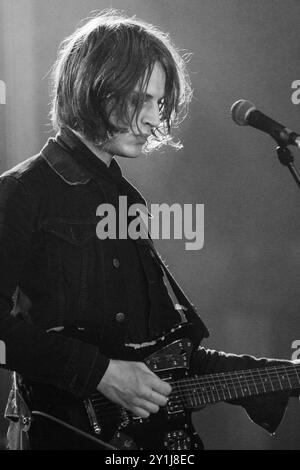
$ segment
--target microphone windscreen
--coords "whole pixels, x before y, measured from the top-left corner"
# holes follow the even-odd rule
[[[256,106],[251,102],[247,100],[242,100],[242,99],[237,101],[232,105],[231,110],[231,116],[234,122],[238,125],[243,126],[248,125],[247,119],[250,112],[254,110],[256,110]]]

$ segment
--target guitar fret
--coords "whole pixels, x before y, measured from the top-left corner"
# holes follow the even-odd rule
[[[259,394],[263,394],[266,393],[266,389],[264,381],[263,381],[260,373],[259,370],[253,370],[253,374],[255,382],[258,388]]]
[[[291,385],[290,388],[293,389],[300,388],[299,381],[297,375],[292,375],[294,376],[290,376],[290,381]]]
[[[300,381],[297,369],[297,365],[295,365],[295,373],[296,373],[299,386],[300,386]]]
[[[285,387],[285,389],[290,387],[290,382],[288,377],[284,372],[282,375],[282,372],[279,376],[279,378],[281,385],[283,384],[285,385],[281,388],[284,389]],[[285,367],[283,367],[285,371],[286,373]]]
[[[225,395],[225,391],[228,393],[229,397],[229,399],[232,399],[233,398],[231,393],[230,389],[226,383],[222,384],[222,385],[224,392]],[[222,379],[226,381],[226,377],[225,373],[221,373],[223,374],[220,374]],[[226,398],[228,399],[228,395]],[[221,383],[221,378],[220,381]]]
[[[192,404],[194,401],[194,406],[197,407],[198,405],[198,403],[196,397],[198,398],[198,394],[196,389],[195,387],[192,391],[191,399],[192,397]]]
[[[245,383],[243,386],[243,389],[246,396],[248,396],[252,394],[251,389],[251,383],[249,383],[249,381],[246,376],[247,375],[242,372],[242,377]]]
[[[207,400],[209,404],[212,403],[214,403],[214,398],[210,389],[208,389],[210,388],[206,386],[205,388],[205,392],[207,397]]]
[[[206,394],[208,404],[213,403],[214,403],[214,399],[212,393],[210,389],[206,384],[203,388],[204,390],[205,396]]]
[[[272,391],[274,391],[274,387],[269,373],[268,369],[266,369],[268,377],[268,382],[270,383]]]
[[[235,375],[237,379],[238,385],[242,394],[243,398],[245,396],[244,393],[243,387],[242,387],[239,374],[238,372],[235,372]]]
[[[202,395],[202,398],[200,400],[200,404],[205,404],[206,406],[207,402],[207,401],[205,397],[205,389],[204,387],[200,385],[198,388],[198,392]]]
[[[251,383],[249,383],[249,382],[244,372],[245,371],[239,371],[237,374],[240,386],[241,386],[242,396],[248,396],[252,394],[253,393],[251,390]]]
[[[205,387],[201,385],[198,389],[199,402],[199,406],[200,405],[204,404],[205,405],[210,403],[210,398]],[[198,387],[198,383],[196,386]],[[201,396],[199,394],[200,392]]]
[[[289,374],[288,373],[286,374],[287,378],[290,388],[292,388],[292,386],[289,378]],[[285,373],[286,371],[287,373],[286,369],[286,366],[284,366]]]
[[[293,376],[291,377],[292,381],[293,388],[300,388],[300,381],[297,368],[297,364],[296,366],[295,364],[293,372]]]
[[[230,382],[227,387],[231,400],[232,399],[238,398],[238,393],[234,384],[232,377],[230,377]]]
[[[205,400],[204,390],[203,392],[204,388],[203,387],[199,387],[199,392],[202,396],[200,403],[201,404],[206,405],[207,403],[206,398]]]
[[[221,392],[223,395],[223,400],[226,400],[227,397],[226,396],[225,390],[227,390],[227,388],[224,384],[224,387],[221,382],[221,380],[218,376],[218,386],[220,390],[220,394]],[[220,395],[219,396],[219,392],[218,395],[221,402],[222,400],[222,399]]]
[[[283,390],[283,388],[280,377],[278,371],[276,367],[274,367],[274,372],[275,372],[277,376],[277,380],[279,387],[277,385],[276,389],[279,390]],[[272,379],[275,380],[275,379],[276,378]]]
[[[267,389],[268,383],[268,379],[263,377],[262,376],[262,370],[258,368],[257,371],[258,374],[261,382],[262,388],[263,386],[263,391],[264,393],[268,393],[270,391]]]
[[[210,378],[209,392],[211,393],[212,398],[212,402],[220,401],[219,400],[219,396],[218,392],[216,388],[216,386],[212,378]],[[216,398],[214,394],[217,394],[217,396]]]
[[[259,394],[258,388],[255,381],[251,368],[250,371],[251,376],[255,389],[256,394]]]
[[[245,383],[243,386],[243,390],[246,397],[247,396],[256,395],[258,393],[257,388],[257,387],[254,380],[253,379],[253,374],[251,373],[248,379],[246,375],[243,370],[242,375],[242,377]]]

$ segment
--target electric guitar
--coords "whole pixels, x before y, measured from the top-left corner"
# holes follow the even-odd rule
[[[90,432],[94,442],[98,439],[109,444],[113,448],[121,450],[147,450],[151,449],[174,450],[196,450],[202,448],[202,443],[193,426],[191,418],[192,412],[200,409],[207,405],[223,401],[261,395],[279,391],[286,391],[300,388],[300,364],[285,364],[261,368],[210,374],[202,376],[192,375],[190,371],[192,354],[198,346],[195,329],[191,323],[184,323],[179,325],[164,336],[148,344],[131,346],[126,348],[126,357],[122,353],[122,360],[144,361],[146,365],[162,379],[170,383],[172,391],[166,406],[161,408],[157,414],[153,414],[147,419],[138,418],[124,408],[110,401],[101,394],[97,392],[84,401],[84,405],[90,424]]]

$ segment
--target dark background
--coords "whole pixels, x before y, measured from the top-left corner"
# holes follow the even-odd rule
[[[47,74],[55,58],[58,45],[90,11],[110,7],[120,8],[130,15],[134,14],[170,33],[177,46],[193,53],[190,69],[194,90],[194,99],[189,116],[184,123],[179,134],[185,147],[179,153],[167,148],[163,153],[132,161],[121,160],[124,172],[143,192],[150,203],[182,203],[205,204],[205,245],[201,251],[186,251],[184,241],[157,241],[157,245],[176,277],[200,312],[211,331],[211,338],[205,342],[205,346],[230,352],[290,358],[292,341],[300,339],[300,219],[300,193],[287,170],[280,165],[274,151],[274,144],[269,137],[249,128],[237,128],[229,116],[230,105],[239,98],[251,99],[263,111],[293,129],[300,131],[299,107],[291,102],[291,83],[300,78],[299,60],[300,6],[299,0],[117,0],[110,2],[96,0],[0,0],[0,78],[7,83],[7,105],[0,105],[1,171],[38,152],[51,133],[48,117],[49,85]],[[241,408],[223,404],[209,407],[195,415],[195,424],[209,449],[300,449],[300,410],[297,400],[293,400],[276,436],[272,437],[249,421]],[[7,394],[8,375],[0,371],[0,411],[2,415]],[[5,423],[0,417],[0,434],[4,437]],[[296,165],[300,152],[295,149]]]

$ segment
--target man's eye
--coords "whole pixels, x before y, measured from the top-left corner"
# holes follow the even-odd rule
[[[131,96],[129,101],[132,106],[134,106],[134,107],[143,105],[144,101],[143,97],[139,95],[135,95],[135,94]]]
[[[133,96],[130,97],[130,103],[133,105],[137,105],[139,103],[139,99],[138,96],[133,95]]]

